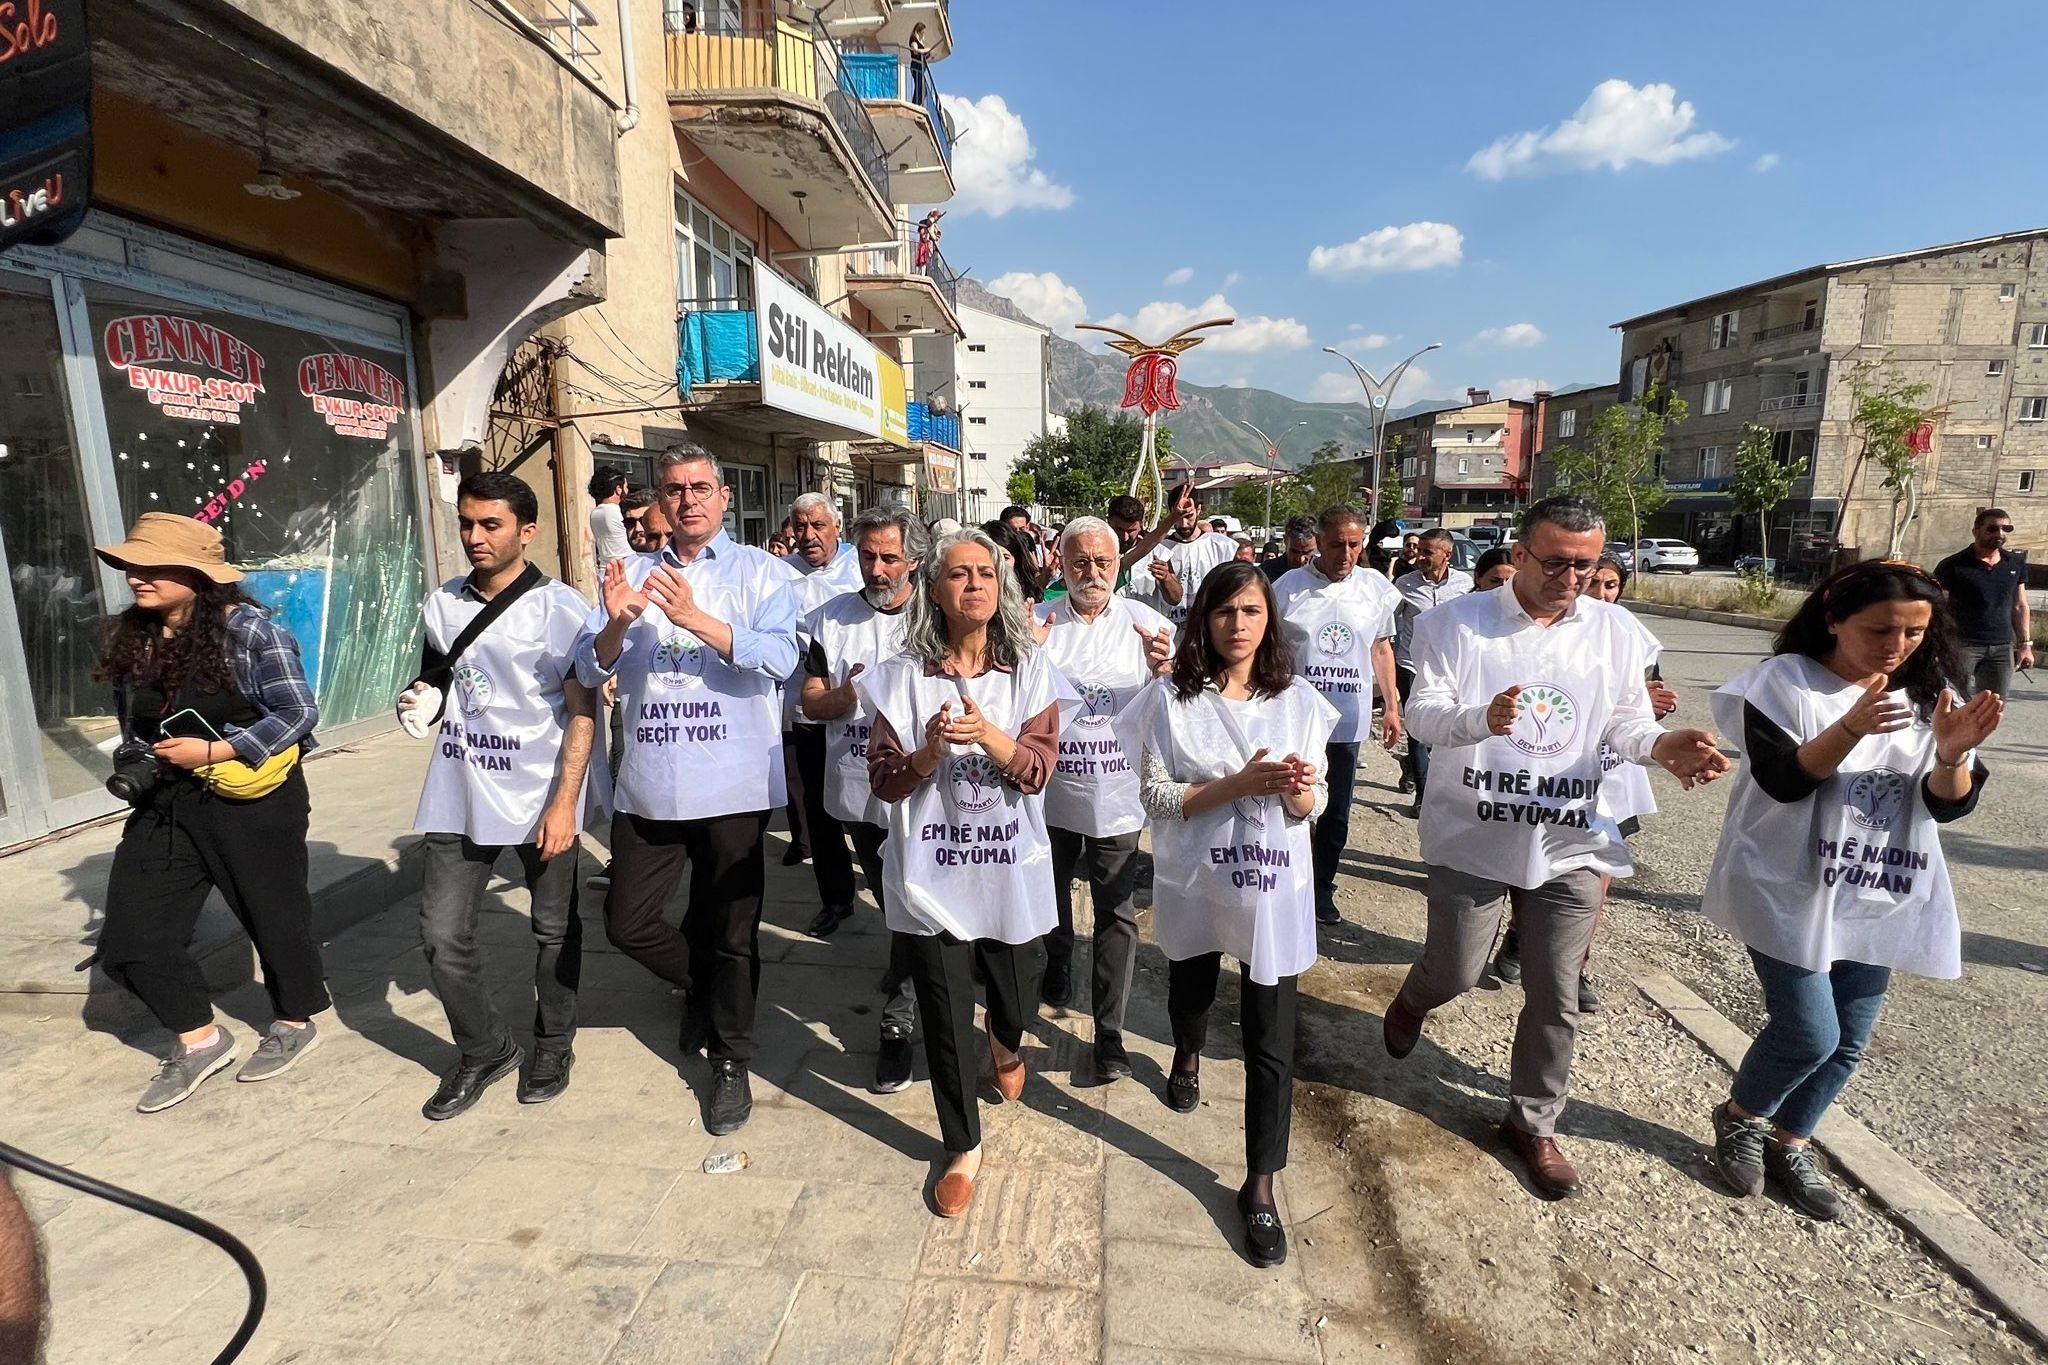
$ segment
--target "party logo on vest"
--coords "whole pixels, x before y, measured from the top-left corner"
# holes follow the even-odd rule
[[[494,693],[494,683],[488,674],[474,663],[462,663],[455,670],[453,680],[458,708],[464,716],[475,717],[488,708]]]
[[[1324,654],[1335,657],[1348,653],[1353,645],[1354,635],[1350,627],[1342,622],[1333,621],[1324,625],[1315,636],[1316,645]]]
[[[1232,804],[1233,811],[1247,824],[1256,829],[1263,829],[1265,825],[1267,804],[1265,798],[1254,796],[1243,796],[1235,799]]]
[[[1523,688],[1519,695],[1520,712],[1514,727],[1506,737],[1513,746],[1532,757],[1551,757],[1568,749],[1577,736],[1580,726],[1580,710],[1575,700],[1562,689],[1550,684],[1535,684]]]
[[[702,642],[688,632],[679,630],[660,637],[649,667],[650,680],[663,686],[676,687],[686,685],[688,680],[701,674]]]
[[[1109,723],[1118,712],[1118,700],[1114,689],[1106,685],[1091,683],[1081,683],[1074,685],[1082,703],[1082,712],[1073,720],[1076,725],[1098,728]]]
[[[1889,769],[1874,769],[1855,775],[1848,787],[1846,803],[1852,819],[1866,828],[1880,831],[1890,829],[1903,812],[1909,784],[1904,775]]]
[[[956,808],[962,812],[977,814],[993,809],[1001,800],[999,769],[991,758],[979,753],[962,755],[953,759],[949,771],[949,781]]]

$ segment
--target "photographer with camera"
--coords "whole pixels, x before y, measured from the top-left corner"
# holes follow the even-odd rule
[[[217,887],[255,945],[276,1021],[236,1077],[244,1081],[268,1080],[292,1068],[319,1040],[310,1018],[330,1005],[311,921],[307,846],[309,795],[299,759],[311,746],[317,712],[296,641],[238,586],[244,575],[226,561],[220,532],[194,518],[146,512],[121,544],[96,548],[99,557],[125,574],[136,603],[111,622],[97,676],[113,684],[123,740],[107,788],[134,807],[113,858],[97,960],[109,977],[136,995],[177,1039],[136,1108],[150,1114],[177,1104],[236,1057],[236,1039],[214,1019],[205,982],[188,943],[209,893]]]

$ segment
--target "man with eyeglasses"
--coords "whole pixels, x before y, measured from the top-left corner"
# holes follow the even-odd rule
[[[1945,588],[1957,627],[1965,675],[1970,679],[1972,693],[1987,691],[2007,697],[2015,667],[2031,671],[2034,661],[2026,586],[2027,569],[2024,553],[2005,548],[2014,527],[2010,515],[2000,507],[1980,510],[1973,526],[1973,544],[1939,562],[1931,575]]]
[[[1696,730],[1663,731],[1651,712],[1641,636],[1621,611],[1583,593],[1595,573],[1606,536],[1601,513],[1582,498],[1554,497],[1531,506],[1513,553],[1518,571],[1503,590],[1458,597],[1417,617],[1410,649],[1416,673],[1405,715],[1411,732],[1432,748],[1433,777],[1423,793],[1420,840],[1427,871],[1427,934],[1423,954],[1386,1010],[1383,1039],[1391,1055],[1405,1058],[1418,1041],[1427,1015],[1477,984],[1509,903],[1521,923],[1524,1001],[1513,1043],[1509,1110],[1498,1131],[1547,1199],[1576,1194],[1580,1179],[1553,1136],[1566,1099],[1579,1016],[1577,983],[1601,898],[1601,874],[1627,878],[1634,868],[1613,818],[1600,813],[1603,740],[1625,761],[1663,766],[1688,787],[1730,771],[1711,734]]]
[[[619,703],[628,716],[612,829],[613,874],[603,910],[611,943],[686,994],[680,1044],[686,1055],[707,1048],[714,1075],[705,1130],[719,1136],[743,1126],[752,1111],[747,1069],[753,1057],[759,929],[764,887],[763,838],[771,810],[785,801],[780,689],[797,664],[796,615],[790,568],[762,550],[738,544],[723,529],[732,494],[713,455],[699,446],[678,446],[657,465],[656,489],[674,535],[659,552],[611,564],[602,581],[602,597],[575,646],[578,676],[589,687],[617,678]],[[679,931],[663,914],[688,864],[690,895]]]
[[[671,527],[661,512],[656,492],[650,488],[637,490],[626,495],[620,505],[629,546],[635,553],[649,553],[659,550],[670,534]]]

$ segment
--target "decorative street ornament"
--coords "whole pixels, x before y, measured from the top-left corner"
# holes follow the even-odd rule
[[[1122,329],[1102,324],[1078,324],[1076,329],[1104,331],[1117,338],[1105,344],[1130,357],[1121,407],[1139,409],[1143,415],[1143,439],[1128,491],[1142,499],[1155,514],[1164,505],[1164,482],[1155,451],[1159,412],[1176,410],[1181,406],[1177,391],[1177,356],[1207,339],[1193,334],[1211,328],[1234,325],[1234,317],[1203,321],[1181,330],[1163,342],[1151,344]]]

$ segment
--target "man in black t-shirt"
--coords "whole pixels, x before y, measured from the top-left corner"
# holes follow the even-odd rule
[[[2009,514],[2001,508],[1980,510],[1973,526],[1973,545],[1939,562],[1932,574],[1945,588],[1957,628],[1965,672],[1970,678],[1972,692],[1988,691],[2007,696],[2015,667],[2031,670],[2034,662],[2026,588],[2026,565],[2023,553],[2004,548],[2014,528]]]

